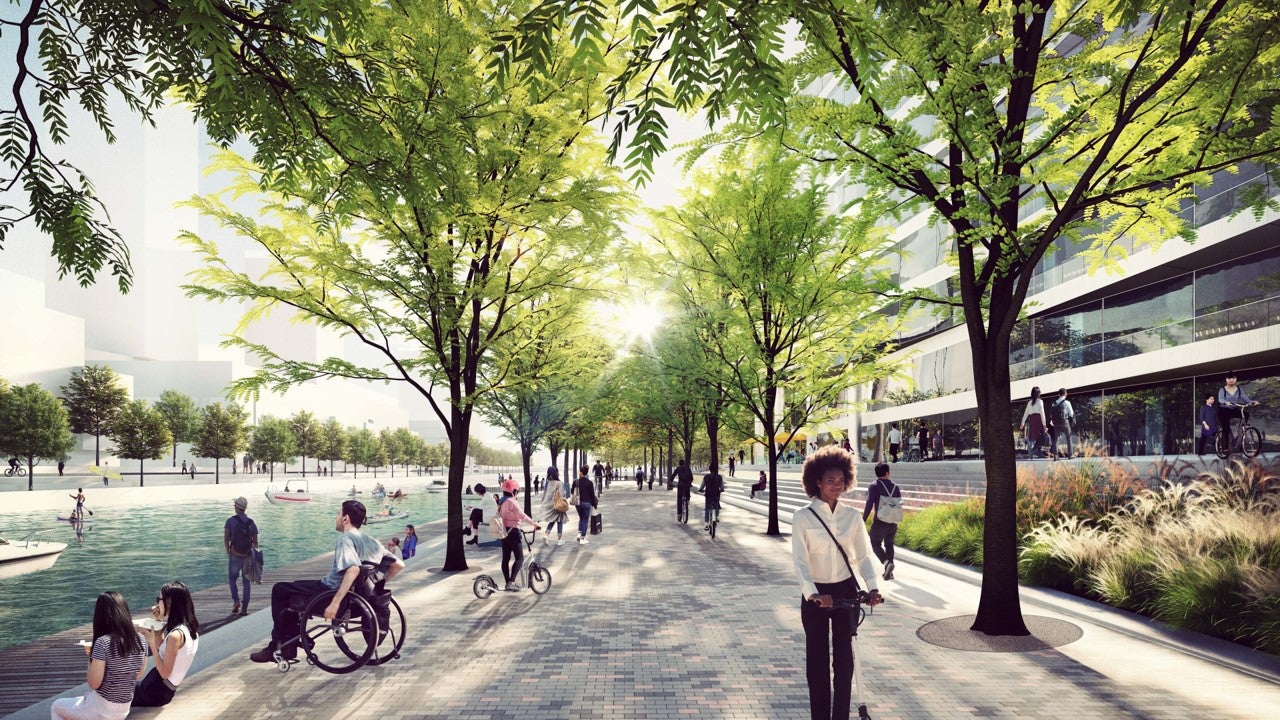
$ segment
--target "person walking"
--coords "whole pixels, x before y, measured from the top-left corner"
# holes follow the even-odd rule
[[[1218,431],[1218,414],[1215,405],[1216,397],[1212,394],[1206,394],[1203,399],[1205,403],[1200,407],[1199,419],[1200,431],[1197,440],[1197,455],[1203,455],[1206,443],[1214,439]]]
[[[563,494],[563,489],[558,477],[558,469],[552,466],[547,469],[548,479],[540,501],[539,513],[546,528],[544,536],[544,546],[550,544],[550,536],[553,528],[556,528],[557,538],[556,546],[563,545],[563,529],[569,506]]]
[[[812,503],[794,512],[792,523],[792,550],[794,567],[801,589],[801,619],[805,634],[805,660],[811,720],[847,720],[850,716],[854,661],[852,641],[856,622],[848,610],[835,607],[837,598],[856,598],[860,586],[853,569],[855,563],[870,595],[869,606],[882,603],[871,559],[873,554],[865,526],[855,508],[840,502],[840,497],[854,485],[856,471],[851,455],[835,446],[827,446],[810,455],[802,469],[802,484]],[[869,719],[865,706],[859,702],[859,718]]]
[[[917,425],[916,434],[917,443],[919,448],[920,457],[922,461],[928,458],[929,454],[929,432],[926,424],[924,420],[920,420]]]
[[[65,460],[60,459],[57,465],[57,468],[59,476],[64,476]]]
[[[728,458],[728,474],[731,478],[735,476],[735,457],[731,452]]]
[[[902,434],[897,423],[893,423],[888,434],[889,450],[893,463],[897,463],[899,454]]]
[[[132,707],[156,707],[168,705],[190,668],[198,648],[199,626],[190,592],[183,582],[175,580],[161,587],[151,612],[154,619],[163,622],[162,629],[142,632],[154,661],[154,666],[136,686]]]
[[[1066,452],[1065,457],[1070,458],[1074,456],[1073,436],[1074,412],[1073,406],[1068,399],[1068,392],[1066,388],[1061,388],[1058,392],[1057,397],[1049,406],[1049,415],[1051,422],[1051,450],[1055,460],[1062,456],[1058,453],[1058,440],[1065,437],[1066,443]]]
[[[519,590],[518,578],[524,559],[524,544],[519,525],[526,522],[534,525],[535,529],[540,529],[541,525],[523,512],[515,498],[519,491],[519,483],[509,477],[500,485],[503,493],[498,510],[505,532],[502,539],[502,571],[506,582],[505,589],[509,591]]]
[[[253,550],[258,547],[258,529],[255,522],[246,514],[247,500],[243,497],[237,497],[233,502],[235,512],[224,524],[224,544],[228,558],[228,580],[233,606],[231,615],[249,615],[251,584],[249,575],[245,573],[245,566]],[[243,589],[243,599],[239,594],[237,586],[237,578],[241,578]]]
[[[1043,441],[1046,435],[1046,414],[1044,404],[1041,398],[1041,389],[1037,386],[1032,388],[1031,397],[1024,409],[1024,411],[1020,424],[1026,438],[1029,457],[1033,459],[1041,457]]]
[[[598,498],[594,486],[587,474],[587,469],[583,466],[579,471],[579,476],[573,485],[572,493],[578,497],[577,509],[579,520],[578,537],[576,541],[580,544],[589,544],[588,533],[592,512],[598,505]]]
[[[863,521],[874,514],[869,535],[872,551],[884,566],[883,579],[892,580],[894,576],[894,543],[899,523],[882,520],[881,503],[883,497],[901,498],[901,490],[890,478],[890,466],[881,462],[875,467],[876,481],[868,487],[866,503],[862,515]]]

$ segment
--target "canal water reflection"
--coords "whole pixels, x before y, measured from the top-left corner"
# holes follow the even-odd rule
[[[234,511],[231,498],[174,503],[161,507],[101,507],[84,524],[81,542],[70,523],[55,521],[55,512],[46,517],[2,518],[8,535],[21,536],[17,526],[50,529],[41,536],[70,545],[51,569],[0,581],[0,649],[91,622],[95,599],[102,590],[117,590],[124,595],[136,615],[150,607],[157,589],[166,581],[179,578],[195,591],[218,585],[226,587],[226,557],[222,539],[223,524]],[[242,490],[250,503],[248,513],[258,524],[266,568],[270,569],[332,551],[335,540],[334,520],[339,504],[348,497],[345,493],[316,494],[313,502],[286,506],[270,505],[260,491]],[[366,531],[384,541],[394,535],[403,536],[405,522],[420,526],[444,516],[446,494],[418,492],[396,503],[396,509],[410,513],[407,519],[366,526]],[[269,584],[254,586],[251,609],[258,610],[270,604]],[[360,495],[372,515],[383,506]]]

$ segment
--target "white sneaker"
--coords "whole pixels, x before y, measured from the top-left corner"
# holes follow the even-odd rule
[[[549,540],[548,538],[544,536],[544,546],[549,546]]]
[[[588,538],[584,536],[581,540],[581,543],[585,545],[589,543],[589,542]]]
[[[564,542],[562,538],[560,539],[558,539],[556,543],[557,546],[561,546],[565,543]]]
[[[516,583],[512,582],[507,582],[504,589],[507,591],[518,591],[519,587]]]

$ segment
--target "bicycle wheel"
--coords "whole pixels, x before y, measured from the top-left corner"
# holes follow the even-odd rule
[[[714,539],[716,535],[716,530],[718,522],[718,510],[712,512],[709,524],[709,534],[712,539]]]
[[[392,659],[398,658],[405,639],[406,629],[406,622],[404,614],[398,603],[392,598],[389,602],[390,617],[385,628],[379,627],[379,642],[372,656],[368,660],[366,664],[374,666],[380,665]]]
[[[486,599],[497,590],[496,582],[490,577],[486,575],[481,575],[476,577],[473,583],[473,592],[478,599]]]
[[[303,615],[303,631],[300,644],[310,663],[331,673],[340,674],[348,673],[364,665],[373,654],[377,635],[377,622],[372,607],[361,597],[350,593],[344,601],[345,605],[336,619],[328,620],[323,617],[324,610],[332,600],[334,593],[329,592],[316,596],[308,606]]]
[[[1248,457],[1252,458],[1257,456],[1261,448],[1262,442],[1262,437],[1260,432],[1257,428],[1251,427],[1247,427],[1243,432],[1241,439],[1242,451]]]
[[[686,498],[678,503],[677,518],[679,522],[687,524],[688,520],[688,515],[689,503]]]
[[[536,594],[541,595],[551,588],[552,582],[551,572],[535,562],[530,564],[528,575],[528,581],[530,589]]]
[[[1230,447],[1224,432],[1220,431],[1214,436],[1214,446],[1215,454],[1221,459],[1227,459],[1230,455]]]

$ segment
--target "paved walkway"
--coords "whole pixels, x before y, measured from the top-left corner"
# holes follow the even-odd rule
[[[729,507],[715,541],[699,532],[700,522],[678,527],[673,520],[674,493],[630,490],[617,485],[604,496],[605,532],[583,547],[572,543],[539,551],[554,575],[554,587],[541,598],[526,591],[477,600],[470,589],[477,572],[499,574],[500,553],[495,543],[469,548],[470,572],[436,573],[442,554],[437,539],[394,584],[411,623],[402,660],[336,677],[301,663],[287,674],[246,661],[247,652],[261,645],[270,621],[264,611],[211,634],[209,652],[232,653],[188,679],[169,708],[135,710],[134,718],[350,718],[531,719],[806,718],[807,703],[796,583],[790,566],[789,539],[763,536],[764,518]],[[1083,628],[1082,639],[1057,649],[1020,653],[945,650],[917,639],[917,628],[935,620],[973,613],[979,593],[964,569],[902,553],[894,582],[881,583],[888,600],[863,626],[862,640],[868,706],[876,720],[973,717],[1028,718],[1273,718],[1280,705],[1280,661],[1192,634],[1173,633],[1114,610],[1048,593],[1027,591],[1024,613],[1065,619]],[[39,705],[12,717],[49,717]]]

